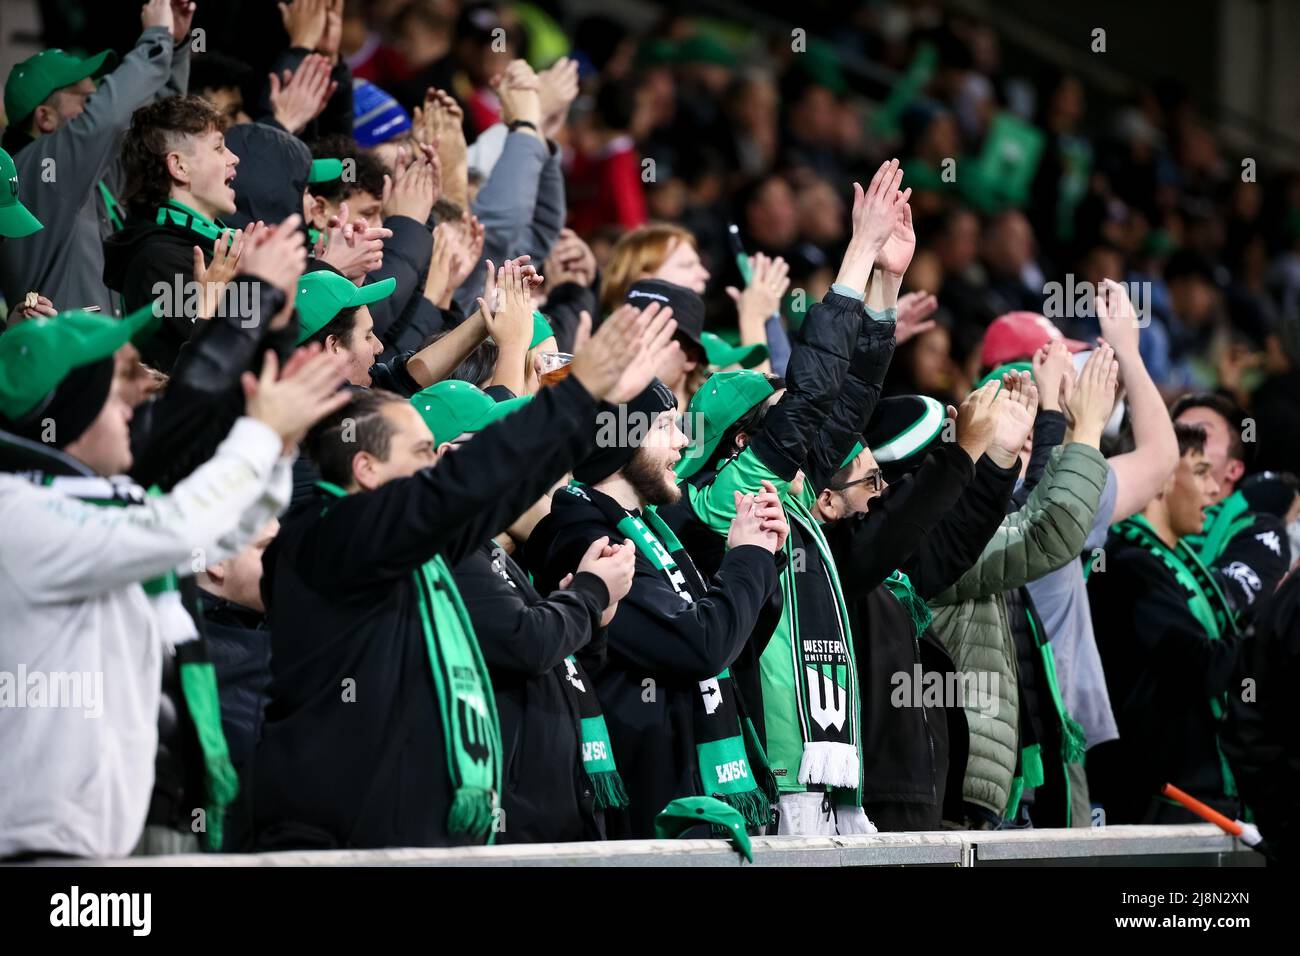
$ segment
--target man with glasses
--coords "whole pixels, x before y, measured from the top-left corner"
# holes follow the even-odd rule
[[[878,829],[888,832],[940,829],[947,793],[958,794],[965,765],[965,724],[962,708],[926,692],[928,688],[946,686],[956,667],[930,628],[926,600],[944,590],[972,565],[1000,524],[1017,469],[994,460],[991,449],[1002,446],[1002,461],[1012,460],[1021,434],[1006,406],[1025,401],[1018,387],[999,393],[996,383],[974,391],[956,412],[920,395],[882,399],[865,434],[818,495],[814,510],[839,569],[852,630],[862,706],[863,808]]]

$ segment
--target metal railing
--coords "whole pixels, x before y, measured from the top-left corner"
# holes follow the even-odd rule
[[[1084,829],[896,833],[849,837],[756,837],[752,839],[753,865],[788,867],[1068,865],[1262,866],[1263,858],[1211,825],[1181,826],[1119,826]],[[93,861],[89,865],[233,867],[250,866],[517,866],[585,867],[590,866],[750,866],[727,840],[652,840],[435,849],[409,848],[374,850],[296,851],[255,854],[202,854]],[[86,865],[86,861],[52,860],[36,865]]]

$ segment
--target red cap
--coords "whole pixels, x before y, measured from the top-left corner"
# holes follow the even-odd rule
[[[1078,340],[1065,338],[1059,329],[1047,318],[1037,313],[1026,311],[1018,311],[1004,314],[993,321],[987,328],[981,351],[981,367],[992,368],[1009,362],[1029,359],[1043,346],[1055,341],[1062,341],[1072,353],[1092,348],[1089,344]]]

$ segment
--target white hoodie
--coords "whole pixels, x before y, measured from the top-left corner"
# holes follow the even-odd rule
[[[254,419],[240,418],[211,459],[165,495],[138,506],[104,507],[86,503],[12,475],[0,473],[0,857],[30,852],[96,857],[128,856],[142,833],[153,786],[164,647],[159,623],[140,583],[174,571],[193,575],[196,558],[210,565],[237,554],[290,499],[292,459],[281,457],[282,441],[272,429]],[[63,687],[64,699],[41,698],[42,687]]]

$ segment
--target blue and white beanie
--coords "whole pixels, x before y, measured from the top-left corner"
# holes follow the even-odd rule
[[[411,119],[394,98],[384,90],[363,79],[355,79],[353,92],[354,138],[361,147],[372,147],[388,141],[412,129]]]

